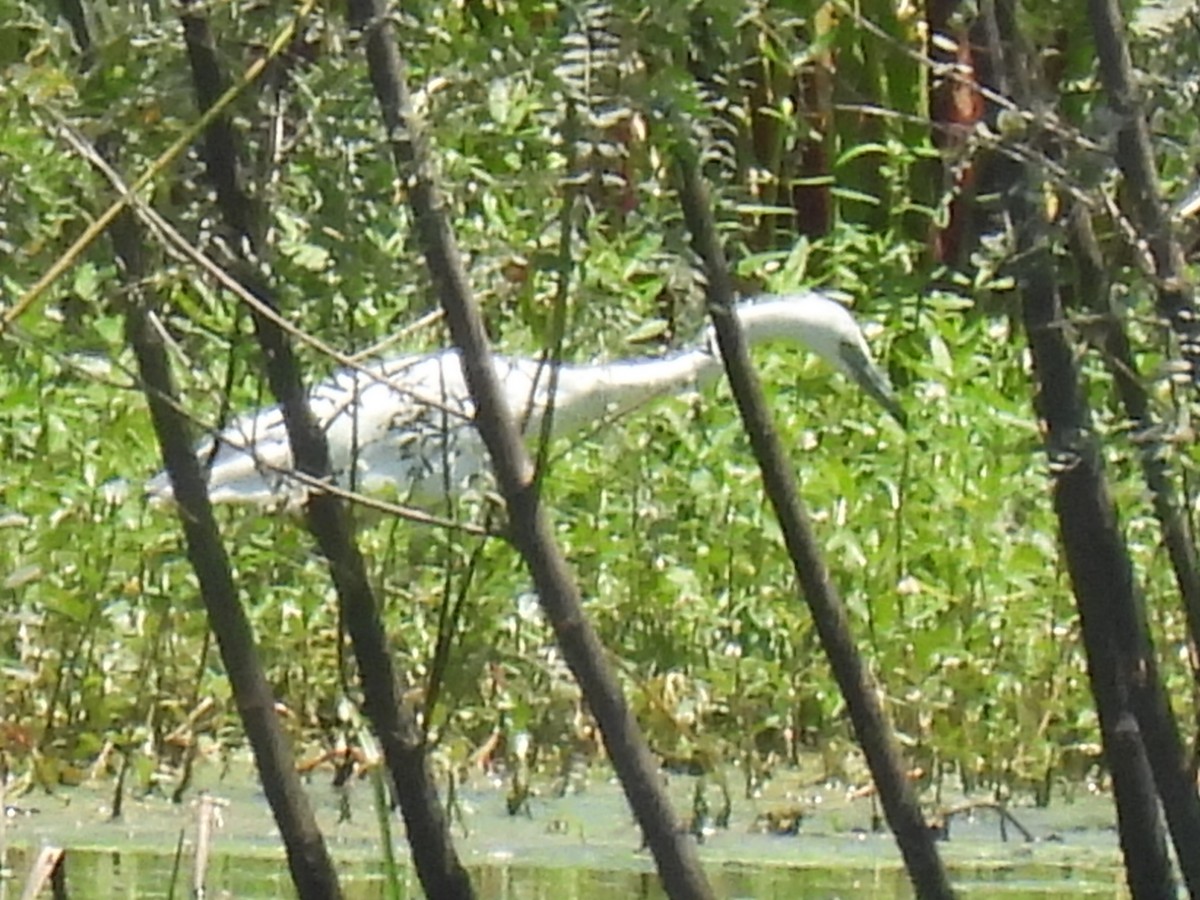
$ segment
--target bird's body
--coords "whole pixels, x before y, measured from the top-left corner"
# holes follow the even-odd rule
[[[456,348],[428,354],[398,357],[359,369],[343,369],[312,389],[309,400],[313,415],[325,430],[335,484],[367,493],[397,492],[403,501],[422,507],[466,488],[474,477],[486,471],[486,450],[473,424],[474,408]],[[215,454],[211,438],[197,447],[197,457],[208,466],[210,498],[214,503],[288,504],[302,501],[308,488],[291,475],[292,457],[282,413],[278,406],[240,417],[220,433]],[[701,350],[668,357],[608,365],[560,366],[554,383],[553,435],[574,432],[593,419],[592,410],[618,417],[649,399],[686,387],[715,359]],[[494,362],[514,416],[526,435],[537,435],[550,402],[551,366],[536,360],[496,356]],[[151,496],[169,496],[170,484],[164,471],[147,486]]]
[[[376,494],[389,491],[402,502],[424,507],[459,493],[490,471],[485,447],[473,423],[474,409],[457,349],[422,355],[406,355],[356,369],[343,369],[311,390],[309,406],[326,433],[334,482],[341,488]],[[494,361],[511,412],[526,435],[539,435],[546,412],[552,408],[552,437],[575,432],[592,422],[622,415],[652,400],[716,378],[723,368],[709,340],[702,346],[665,357],[588,365],[551,365],[542,361],[498,356]],[[292,474],[292,456],[281,410],[273,407],[237,418],[214,439],[202,441],[196,453],[208,471],[211,502],[294,506],[303,502],[310,488]],[[813,292],[740,304],[736,312],[751,344],[770,338],[798,340],[858,381],[897,418],[903,418],[886,378],[871,362],[864,339],[849,313],[834,301]],[[146,486],[151,497],[166,500],[173,496],[169,479],[163,471]]]

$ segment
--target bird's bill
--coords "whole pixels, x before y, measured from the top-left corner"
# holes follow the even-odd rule
[[[864,355],[858,348],[846,345],[842,349],[842,361],[848,373],[864,392],[887,411],[902,427],[907,427],[907,414],[901,405],[887,376],[872,360]]]

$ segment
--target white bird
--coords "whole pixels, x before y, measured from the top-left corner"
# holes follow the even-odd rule
[[[391,491],[398,500],[416,506],[429,506],[464,491],[490,471],[486,449],[473,423],[474,409],[456,348],[425,355],[406,355],[355,369],[343,369],[310,390],[311,411],[326,432],[334,481],[340,488],[375,494]],[[538,436],[548,408],[553,408],[551,437],[569,434],[608,417],[616,418],[654,399],[714,381],[724,371],[710,330],[702,345],[669,356],[590,365],[560,365],[552,378],[551,364],[529,359],[494,357],[509,407],[526,436]],[[774,339],[799,342],[857,383],[903,425],[906,417],[885,374],[874,363],[863,335],[850,313],[837,302],[815,291],[745,300],[735,313],[751,345]],[[203,439],[195,452],[207,471],[211,502],[299,506],[312,488],[295,476],[289,442],[280,408],[272,407],[237,418],[215,438]],[[173,492],[167,473],[161,472],[146,485],[151,500],[170,501]]]

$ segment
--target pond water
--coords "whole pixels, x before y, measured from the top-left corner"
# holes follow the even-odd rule
[[[610,900],[614,897],[663,897],[652,866],[616,781],[596,771],[559,799],[545,786],[516,817],[506,813],[506,785],[482,776],[459,790],[453,837],[472,874],[481,897],[535,900]],[[735,791],[729,828],[705,830],[701,855],[717,895],[726,898],[904,898],[912,896],[894,841],[887,833],[871,833],[873,801],[832,785],[811,786],[793,774],[774,778],[760,799],[748,800]],[[170,896],[175,850],[182,836],[185,856],[173,896],[188,895],[191,844],[196,831],[196,803],[176,805],[164,797],[128,798],[121,821],[110,820],[110,783],[18,799],[5,824],[6,878],[0,882],[0,900],[19,895],[29,860],[44,843],[67,848],[67,887],[74,900]],[[1034,839],[1026,840],[1012,824],[1002,830],[996,811],[984,808],[952,818],[949,840],[938,844],[960,890],[966,897],[1126,897],[1110,798],[1084,793],[1079,799],[1040,810],[1014,804],[1009,810]],[[276,829],[264,798],[251,775],[221,778],[216,765],[198,770],[194,781],[225,802],[206,879],[209,897],[264,898],[293,896]],[[369,780],[339,791],[326,774],[310,782],[310,796],[338,864],[347,898],[385,897],[379,837]],[[689,776],[671,776],[670,787],[682,816],[692,807],[697,781]],[[766,834],[768,818],[778,821],[798,813],[803,814],[796,834]],[[709,778],[704,794],[712,811],[721,806],[720,794]],[[405,869],[405,897],[422,896],[413,873]],[[393,826],[402,859],[406,849],[398,816]],[[345,808],[351,820],[338,821]]]

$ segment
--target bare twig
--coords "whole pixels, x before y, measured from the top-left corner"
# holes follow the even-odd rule
[[[316,0],[305,0],[294,19],[282,29],[263,54],[254,60],[236,84],[229,87],[196,122],[182,133],[130,186],[130,194],[122,195],[86,228],[80,236],[15,304],[0,315],[0,334],[35,303],[38,298],[63,274],[70,269],[81,255],[116,219],[129,206],[129,197],[136,194],[148,185],[189,148],[200,134],[222,115],[230,104],[262,75],[271,61],[286,48],[295,33],[298,24],[316,4]]]
[[[1018,830],[1025,842],[1032,842],[1036,839],[1033,834],[1003,803],[989,800],[973,800],[944,809],[941,813],[945,831],[948,836],[950,823],[953,818],[965,815],[972,815],[980,809],[994,811],[1001,821],[1002,839],[1006,839],[1003,830],[1005,824],[1010,824]]]
[[[57,846],[43,846],[32,862],[26,878],[25,886],[20,900],[35,900],[47,887],[53,885],[56,877],[61,884],[65,850]],[[54,897],[65,896],[65,889],[54,888]]]

